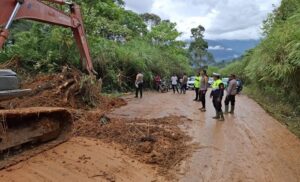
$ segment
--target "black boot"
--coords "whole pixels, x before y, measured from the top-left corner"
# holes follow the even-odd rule
[[[216,116],[212,118],[215,119],[219,119],[220,117],[220,116],[219,112],[216,112]]]
[[[231,107],[230,113],[229,111],[230,114],[234,114],[235,106],[233,104]]]
[[[224,117],[222,110],[220,113],[219,111],[219,117],[220,115],[219,120],[220,121],[224,121],[225,120]]]
[[[229,105],[225,105],[225,110],[224,114],[228,114],[229,109]]]

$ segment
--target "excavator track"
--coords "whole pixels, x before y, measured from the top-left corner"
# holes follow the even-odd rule
[[[56,108],[39,107],[35,108],[31,108],[8,110],[0,110],[0,169],[3,169],[28,159],[36,155],[52,148],[66,141],[70,138],[72,129],[72,116],[69,111],[63,108]]]

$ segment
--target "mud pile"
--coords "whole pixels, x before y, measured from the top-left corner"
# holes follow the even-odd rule
[[[124,100],[119,98],[112,98],[100,95],[101,89],[101,83],[94,78],[90,76],[83,75],[78,69],[65,66],[59,74],[42,74],[25,76],[26,72],[19,68],[17,63],[10,65],[5,65],[5,67],[21,72],[23,77],[22,88],[32,89],[32,93],[26,96],[3,102],[1,102],[1,107],[6,109],[36,107],[61,107],[68,108],[72,113],[74,120],[73,136],[86,137],[100,139],[108,143],[117,143],[122,151],[133,158],[145,163],[151,164],[158,170],[159,174],[166,176],[170,174],[170,170],[179,165],[179,163],[190,155],[193,150],[192,144],[190,144],[190,137],[180,129],[179,125],[187,120],[186,118],[176,117],[169,117],[158,119],[142,120],[144,119],[132,119],[108,118],[105,114],[113,108],[120,107],[127,104]]]
[[[193,147],[189,144],[191,139],[179,128],[179,124],[188,120],[180,117],[169,117],[158,119],[143,120],[141,119],[128,120],[115,118],[109,119],[102,113],[91,112],[86,114],[86,118],[78,121],[75,124],[73,135],[78,136],[97,138],[109,143],[113,142],[121,145],[123,151],[142,162],[154,165],[157,167],[159,173],[163,175],[167,175],[170,169],[174,169],[179,163],[190,155]]]
[[[19,108],[34,107],[65,107],[75,109],[82,109],[99,108],[104,110],[108,110],[112,108],[121,106],[127,103],[122,99],[105,97],[100,94],[101,90],[101,83],[91,76],[83,75],[81,71],[75,68],[64,66],[60,74],[40,74],[32,76],[26,75],[24,79],[24,74],[22,74],[23,79],[22,86],[23,89],[31,89],[32,93],[26,96],[20,98],[16,98],[5,102],[1,102],[1,107],[7,109]],[[14,70],[18,70],[23,73],[25,73],[19,68],[17,63],[12,65],[8,65],[8,67]]]

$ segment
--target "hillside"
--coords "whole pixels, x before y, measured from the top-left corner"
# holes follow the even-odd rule
[[[296,0],[283,0],[280,7],[273,12],[264,23],[263,30],[265,37],[258,46],[244,54],[242,61],[232,63],[222,70],[223,74],[235,73],[246,82],[249,89],[247,92],[277,118],[283,122],[289,129],[299,136],[300,136],[300,96],[299,98],[300,88],[299,76],[300,72],[300,59],[299,48],[300,32],[299,28],[300,20],[300,1]]]

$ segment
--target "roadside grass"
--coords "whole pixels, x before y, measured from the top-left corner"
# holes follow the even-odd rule
[[[243,91],[248,96],[253,99],[260,105],[271,115],[284,125],[293,133],[299,138],[300,138],[300,113],[297,113],[296,110],[290,103],[282,101],[279,97],[279,99],[271,96],[268,96],[257,89],[258,88],[249,87],[245,87]]]
[[[113,98],[119,98],[125,95],[126,95],[126,93],[118,92],[113,92],[111,93],[102,93],[100,94],[106,97]]]

